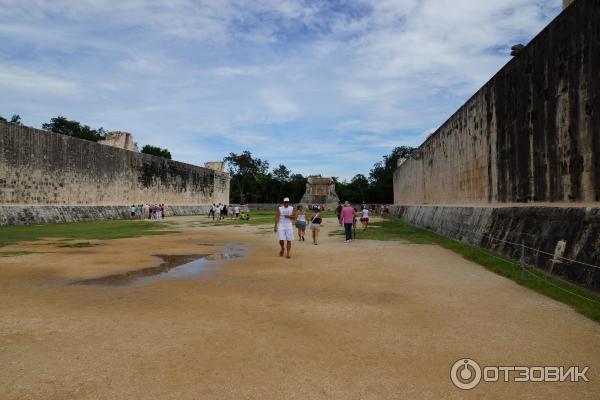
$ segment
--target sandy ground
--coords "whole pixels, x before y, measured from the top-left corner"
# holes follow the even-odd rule
[[[320,244],[294,242],[292,260],[279,258],[274,234],[264,227],[231,227],[193,228],[174,235],[105,241],[93,248],[71,249],[38,242],[13,246],[4,250],[29,249],[52,252],[0,259],[0,399],[416,399],[509,398],[600,399],[600,325],[578,314],[566,306],[524,288],[437,246],[370,241],[343,244],[341,238],[323,236]],[[202,243],[242,243],[245,257],[224,261],[208,272],[189,279],[159,280],[139,285],[119,287],[68,285],[73,281],[156,265],[154,254],[182,254],[220,251]],[[483,383],[467,392],[453,387],[449,374],[453,362],[467,356],[484,365],[525,365],[590,366],[587,383]]]

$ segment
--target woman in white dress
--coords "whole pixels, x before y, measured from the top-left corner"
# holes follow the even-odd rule
[[[289,198],[285,197],[283,201],[283,206],[278,207],[276,214],[274,231],[278,234],[280,249],[280,256],[284,256],[284,243],[286,246],[287,253],[286,258],[290,259],[291,244],[293,240],[293,221],[297,218],[293,207],[289,205]]]

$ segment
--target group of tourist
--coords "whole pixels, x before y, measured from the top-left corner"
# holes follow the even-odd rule
[[[286,255],[286,258],[291,258],[291,244],[294,239],[294,221],[298,233],[299,241],[305,241],[305,232],[308,225],[312,233],[313,244],[317,246],[318,242],[320,228],[322,223],[321,210],[321,206],[313,206],[310,217],[302,205],[297,206],[296,210],[289,204],[290,200],[286,197],[283,201],[283,205],[277,208],[276,213],[274,231],[278,236],[280,247],[280,257]]]
[[[299,241],[305,241],[305,233],[308,225],[312,233],[312,237],[314,245],[318,245],[318,240],[319,232],[323,222],[321,215],[323,208],[318,205],[309,206],[310,216],[301,204],[295,209],[291,206],[289,198],[285,197],[283,201],[283,205],[277,208],[275,220],[274,232],[278,234],[280,249],[279,255],[290,259],[291,244],[294,239],[294,221],[296,226]],[[360,213],[347,201],[343,204],[339,203],[336,209],[336,214],[339,224],[344,227],[345,243],[352,242],[352,230],[356,228],[357,220],[357,215],[360,215],[360,221],[364,230],[368,229],[369,219],[369,207],[362,203]]]
[[[298,232],[298,236],[300,241],[305,241],[305,234],[307,226],[308,226],[312,233],[312,237],[314,245],[318,245],[318,238],[320,229],[322,222],[321,213],[323,209],[318,205],[314,205],[309,208],[311,215],[309,216],[306,209],[301,205],[297,206],[296,220],[295,224]]]
[[[389,218],[390,214],[388,205],[386,204],[365,204],[365,202],[363,202],[361,206],[361,211],[365,209],[365,208],[375,215],[379,215],[383,218],[385,219]]]
[[[345,229],[346,242],[352,242],[352,229],[355,229],[357,224],[357,215],[361,215],[359,219],[364,230],[368,229],[369,219],[369,211],[371,207],[368,206],[363,202],[360,209],[360,213],[356,208],[352,207],[347,200],[344,205],[340,202],[336,209],[336,215],[340,225],[343,225]]]
[[[131,207],[131,219],[140,220],[161,220],[165,218],[165,212],[166,208],[164,204],[140,204],[136,205],[134,203]]]
[[[310,204],[309,206],[308,204],[308,209],[313,210],[317,209],[321,211],[325,211],[325,205],[323,204]]]
[[[215,218],[218,221],[226,220],[228,218],[232,220],[235,219],[250,220],[250,215],[248,211],[243,210],[240,205],[227,205],[220,203],[218,205],[213,203],[213,204],[209,210],[208,218],[212,218],[214,222]]]

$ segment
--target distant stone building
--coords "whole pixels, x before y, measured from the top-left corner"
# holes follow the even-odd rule
[[[335,183],[333,179],[328,177],[327,178],[319,177],[309,177],[306,186],[306,191],[299,203],[304,205],[319,204],[324,204],[327,209],[332,209],[336,207],[339,202],[339,198],[336,193],[335,188]]]
[[[106,140],[99,141],[98,143],[105,145],[111,146],[132,151],[138,151],[137,147],[133,139],[132,134],[127,132],[121,131],[114,131],[107,134]]]
[[[213,161],[211,162],[205,162],[204,167],[218,172],[224,172],[224,162],[217,162]]]

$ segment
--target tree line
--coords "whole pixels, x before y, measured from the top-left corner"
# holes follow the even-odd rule
[[[94,129],[89,126],[74,120],[70,120],[62,116],[51,118],[49,122],[42,124],[42,129],[46,131],[86,140],[97,142],[106,139],[109,132],[102,127]],[[140,151],[142,153],[149,154],[169,159],[171,159],[171,154],[168,149],[149,145],[144,145]],[[15,125],[22,125],[20,114],[15,114],[8,120],[0,115],[0,121]]]
[[[305,191],[308,176],[297,173],[293,173],[286,166],[281,164],[271,170],[268,161],[252,156],[251,152],[246,150],[239,154],[231,153],[223,159],[231,176],[230,191],[230,202],[235,203],[279,203],[284,196],[290,197],[293,202],[299,202]],[[368,175],[358,174],[348,181],[332,177],[335,183],[335,188],[340,200],[355,203],[359,203],[363,201],[370,203],[393,203],[393,175],[399,159],[410,157],[415,149],[408,146],[400,146],[374,164]]]

